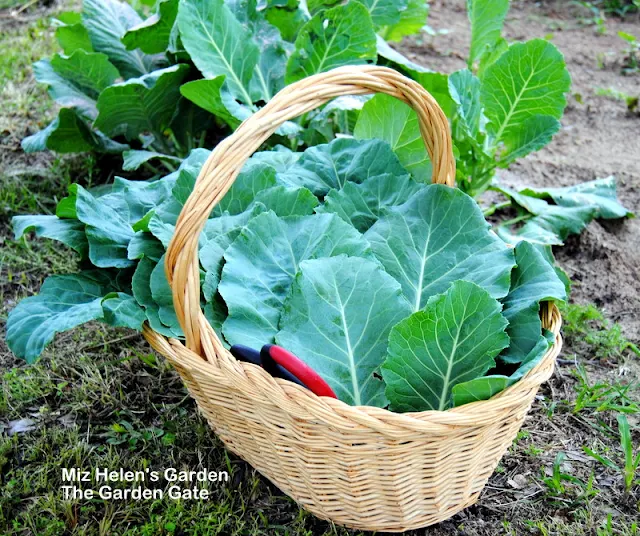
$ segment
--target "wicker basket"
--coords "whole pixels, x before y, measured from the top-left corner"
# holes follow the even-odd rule
[[[375,407],[353,407],[334,399],[318,397],[295,384],[271,377],[257,366],[236,361],[223,346],[201,311],[197,240],[213,207],[226,193],[247,159],[283,122],[310,111],[336,96],[387,93],[409,104],[417,113],[421,131],[433,165],[433,181],[453,186],[455,167],[447,119],[433,98],[420,85],[387,68],[374,66],[340,68],[304,79],[283,89],[265,106],[216,147],[202,169],[193,192],[182,210],[166,258],[167,275],[172,287],[176,312],[185,333],[186,342],[165,338],[146,327],[144,334],[150,344],[173,364],[216,434],[230,450],[243,458],[301,505],[319,517],[353,528],[382,531],[403,531],[440,522],[475,502],[496,465],[516,435],[541,383],[549,379],[561,347],[560,316],[555,306],[542,309],[543,326],[555,333],[555,342],[539,364],[520,381],[488,401],[477,402],[446,411],[397,414]]]

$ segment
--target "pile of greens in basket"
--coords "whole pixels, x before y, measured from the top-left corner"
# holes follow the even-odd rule
[[[297,153],[284,149],[254,154],[230,190],[210,216],[200,239],[202,309],[225,343],[257,347],[275,341],[313,366],[345,403],[386,407],[399,411],[441,409],[488,397],[516,381],[542,357],[553,338],[542,329],[539,313],[542,302],[566,299],[566,277],[554,264],[549,247],[521,241],[513,248],[491,230],[476,202],[459,189],[427,184],[429,177],[411,176],[385,141],[344,138]],[[209,152],[199,148],[175,172],[159,180],[147,182],[117,179],[110,193],[93,193],[76,184],[59,204],[55,216],[16,216],[13,221],[17,238],[29,230],[72,247],[82,258],[83,272],[48,277],[38,295],[24,299],[9,313],[6,338],[14,354],[33,361],[56,334],[92,320],[139,330],[145,322],[164,336],[183,336],[174,311],[171,292],[164,273],[164,255],[180,211]],[[608,198],[609,208],[620,205]]]

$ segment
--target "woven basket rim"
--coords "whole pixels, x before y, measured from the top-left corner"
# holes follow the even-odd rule
[[[443,431],[451,427],[474,426],[489,424],[500,421],[506,408],[518,403],[528,391],[538,389],[552,374],[557,356],[562,346],[560,313],[555,303],[548,307],[548,323],[545,327],[554,334],[555,340],[539,363],[517,382],[489,399],[470,403],[444,410],[430,410],[419,412],[396,413],[384,408],[369,406],[351,406],[340,400],[315,395],[305,388],[285,380],[273,377],[262,368],[251,364],[237,361],[228,350],[218,351],[208,361],[187,348],[180,340],[164,337],[145,325],[143,334],[152,347],[164,355],[178,356],[180,366],[188,370],[212,375],[219,381],[240,389],[255,398],[265,396],[285,410],[297,417],[303,417],[299,411],[291,411],[291,403],[298,410],[332,421],[332,413],[342,418],[330,423],[339,428],[343,417],[349,418],[344,427],[352,430],[356,423],[393,435],[393,430],[385,428],[389,425],[403,430],[430,431]]]

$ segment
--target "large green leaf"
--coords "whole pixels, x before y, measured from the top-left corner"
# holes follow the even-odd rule
[[[204,79],[196,80],[183,84],[180,88],[180,93],[186,98],[198,106],[220,118],[233,128],[237,127],[241,121],[232,114],[230,110],[226,107],[222,92],[222,88],[226,78],[225,74],[211,79]]]
[[[469,20],[471,24],[471,42],[468,60],[468,64],[470,68],[488,52],[500,38],[505,18],[509,8],[509,0],[467,0],[467,9]]]
[[[227,193],[214,209],[213,213],[217,215],[226,212],[233,214],[238,214],[246,210],[253,202],[258,193],[276,184],[276,173],[274,169],[266,165],[255,165],[243,170],[238,176]]]
[[[182,41],[196,67],[209,79],[225,74],[227,84],[233,95],[248,105],[252,104],[249,86],[260,55],[259,49],[251,37],[250,31],[239,22],[222,0],[183,0],[180,4],[177,20]]]
[[[56,216],[42,215],[28,215],[24,216],[16,216],[11,219],[16,241],[25,233],[32,230],[35,231],[37,236],[56,240],[72,248],[84,257],[88,251],[88,243],[85,234],[85,228],[84,224],[76,220],[70,219],[61,219]]]
[[[130,150],[123,153],[123,164],[122,169],[126,171],[134,171],[136,170],[146,163],[152,160],[161,160],[180,165],[181,159],[177,157],[153,151],[139,150]]]
[[[452,399],[454,407],[473,402],[483,400],[487,400],[508,387],[514,384],[539,363],[549,348],[550,342],[545,336],[541,335],[533,349],[529,353],[515,372],[509,376],[499,374],[495,374],[484,376],[465,382],[455,385],[452,390]]]
[[[57,275],[48,277],[40,289],[40,294],[23,299],[8,315],[7,324],[7,343],[14,354],[30,362],[34,361],[57,333],[64,332],[84,323],[102,318],[103,312],[101,304],[103,297],[116,289],[104,271],[90,271],[77,274]]]
[[[375,32],[367,9],[357,2],[351,2],[317,14],[301,28],[295,43],[295,50],[289,59],[286,72],[286,82],[291,83],[314,74],[327,71],[340,66],[361,64],[375,61],[377,56]]]
[[[451,393],[454,386],[484,375],[495,363],[495,356],[509,344],[509,338],[505,332],[507,321],[501,314],[501,305],[486,290],[468,281],[455,281],[445,293],[430,297],[424,310],[418,311],[394,326],[389,336],[388,356],[382,366],[382,375],[387,386],[386,393],[392,410],[400,412],[434,410],[444,410],[451,406]]]
[[[325,214],[299,217],[279,218],[271,211],[252,218],[225,253],[225,260],[219,291],[229,308],[229,318],[224,322],[223,333],[230,344],[243,344],[258,347],[272,341],[277,330],[283,301],[298,270],[301,261],[314,258],[335,256],[343,254],[354,256],[371,256],[369,245],[355,229],[333,214]]]
[[[146,321],[146,315],[143,307],[138,304],[134,297],[125,293],[119,292],[107,296],[102,303],[105,322],[113,326],[120,327],[125,327],[136,330],[141,331],[143,323]]]
[[[81,49],[91,53],[94,50],[86,28],[82,25],[81,18],[81,14],[76,12],[62,12],[54,19],[54,23],[57,27],[55,32],[56,38],[61,47],[66,55],[70,55],[77,50]]]
[[[129,139],[136,139],[141,133],[150,132],[159,135],[172,119],[180,93],[179,88],[189,69],[185,64],[180,64],[108,87],[100,94],[97,104],[99,113],[94,126],[110,135],[123,134]]]
[[[124,78],[137,77],[150,72],[155,68],[159,60],[155,57],[146,55],[138,51],[128,51],[121,39],[129,29],[140,24],[142,20],[133,8],[124,1],[114,0],[83,0],[82,21],[89,35],[94,51],[105,53],[118,69]]]
[[[457,189],[441,185],[427,185],[416,193],[404,204],[391,210],[374,224],[364,235],[387,272],[398,280],[414,311],[422,309],[431,296],[444,292],[454,280],[464,279],[476,283],[489,291],[492,296],[497,298],[505,296],[509,290],[510,273],[514,265],[513,252],[492,232],[479,207],[472,198]]]
[[[224,253],[252,218],[266,211],[265,207],[260,203],[255,203],[250,210],[234,215],[227,213],[208,220],[200,237],[199,246],[199,255],[200,263],[205,273],[205,277],[202,287],[204,297],[207,302],[214,301],[222,270]]]
[[[74,79],[70,80],[66,79],[55,71],[52,64],[49,60],[44,59],[37,62],[33,65],[34,74],[37,81],[48,86],[48,91],[52,99],[62,106],[68,107],[77,110],[79,114],[88,119],[94,119],[97,113],[95,100],[74,84]],[[78,54],[86,54],[82,50]]]
[[[596,215],[598,210],[596,205],[563,206],[550,204],[542,199],[526,195],[522,192],[517,192],[505,187],[497,187],[498,190],[536,217],[527,221],[523,227],[514,235],[507,231],[507,233],[502,232],[501,236],[508,240],[507,236],[527,239],[537,243],[560,245],[569,234],[579,234]]]
[[[314,214],[314,210],[319,204],[318,200],[311,191],[303,187],[290,187],[278,185],[258,192],[255,197],[255,202],[261,203],[268,209],[273,211],[279,216],[301,216]]]
[[[153,298],[150,281],[153,273],[158,263],[146,257],[140,260],[132,277],[132,291],[137,303],[144,307],[146,316],[150,327],[155,331],[163,335],[170,337],[179,337],[183,335],[181,329],[172,329],[161,322],[159,314],[160,308]]]
[[[83,50],[77,50],[67,57],[56,54],[51,61],[51,66],[58,75],[83,93],[94,99],[107,87],[115,82],[119,75],[118,71],[109,61],[106,55],[101,53],[87,52]],[[69,103],[60,102],[68,106]]]
[[[128,149],[128,145],[119,143],[110,139],[99,131],[91,129],[84,119],[79,116],[74,108],[61,108],[57,118],[44,129],[23,139],[21,143],[23,149],[26,153],[41,151],[48,149],[60,153],[69,153],[91,151],[107,153],[118,153]]]
[[[304,186],[318,196],[324,196],[332,189],[341,189],[348,181],[360,183],[369,177],[389,173],[399,176],[407,174],[397,157],[386,142],[379,140],[356,140],[348,138],[338,138],[328,144],[320,145],[307,149],[296,163],[288,167],[287,171],[278,173],[277,177],[279,181],[288,186]]]
[[[368,178],[361,184],[348,182],[339,190],[332,189],[325,198],[323,203],[316,212],[322,213],[326,212],[335,213],[348,222],[361,232],[367,231],[380,217],[388,208],[403,204],[420,188],[419,184],[408,175],[402,175],[398,176],[389,173]]]
[[[129,28],[122,38],[122,42],[128,50],[132,50],[139,49],[148,54],[153,54],[162,53],[168,50],[171,33],[177,16],[179,0],[162,0],[157,5],[156,12],[147,19],[134,27]]]
[[[289,42],[294,41],[300,29],[308,19],[308,15],[299,7],[299,0],[267,0],[267,8],[265,12],[265,16],[269,23],[276,27],[280,31],[282,38]]]
[[[255,68],[250,85],[250,91],[253,102],[261,100],[267,102],[284,86],[284,78],[288,53],[291,45],[284,42],[278,29],[268,22],[262,9],[258,9],[257,0],[226,0],[226,5],[228,5],[238,21],[249,31],[252,39],[257,45],[260,51],[259,61]]]
[[[539,314],[541,301],[564,301],[566,297],[566,289],[553,267],[534,246],[526,241],[522,241],[515,246],[515,254],[517,266],[513,273],[509,294],[502,300],[504,304],[504,316],[510,322],[507,331],[511,340],[510,346],[500,357],[502,361],[509,363],[521,363],[537,344],[542,333],[542,327]]]
[[[521,128],[517,129],[510,129],[505,132],[502,138],[503,146],[499,158],[499,165],[502,167],[507,167],[518,159],[547,145],[559,130],[561,126],[560,122],[554,117],[547,115],[536,115],[526,118],[523,122]]]
[[[385,407],[384,383],[376,376],[385,357],[389,332],[395,324],[410,313],[410,306],[402,296],[399,285],[376,263],[368,259],[339,257],[302,261],[285,303],[276,342],[296,354],[323,377],[341,400],[349,404]]]
[[[89,244],[89,258],[94,266],[102,268],[112,267],[119,268],[125,268],[134,264],[128,257],[127,250],[129,241],[133,238],[134,232],[129,222],[129,210],[123,196],[111,194],[97,198],[83,188],[78,185],[76,207],[78,219],[86,225],[86,234]]]
[[[403,167],[413,175],[418,182],[429,182],[432,170],[429,157],[419,127],[417,115],[410,106],[394,97],[379,93],[365,104],[358,118],[354,132],[354,136],[358,139],[380,139],[387,142],[398,157]]]
[[[529,118],[536,116],[549,116],[560,119],[566,104],[565,93],[569,90],[571,81],[562,55],[552,43],[539,39],[535,39],[522,43],[513,43],[503,55],[484,71],[482,78],[481,95],[486,115],[490,122],[488,126],[495,143],[507,138],[512,139],[515,134],[523,128],[523,123]]]
[[[381,34],[385,40],[399,42],[406,36],[418,33],[426,23],[428,15],[428,5],[426,0],[408,0],[406,9],[401,11],[399,21],[393,25],[383,28]]]
[[[527,188],[521,191],[522,195],[546,199],[550,198],[558,205],[566,207],[581,207],[590,206],[597,207],[596,218],[612,219],[633,216],[632,212],[623,207],[618,200],[616,190],[616,182],[613,176],[577,184],[573,186],[560,188]]]
[[[365,6],[369,12],[373,23],[376,28],[387,26],[392,26],[400,22],[400,19],[403,13],[407,8],[408,0],[354,0]]]

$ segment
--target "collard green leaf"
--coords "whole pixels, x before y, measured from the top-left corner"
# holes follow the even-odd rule
[[[352,405],[385,406],[384,385],[373,373],[378,373],[386,353],[388,335],[393,326],[410,313],[410,306],[402,296],[399,285],[376,262],[361,258],[337,257],[303,261],[285,302],[276,342],[294,353],[319,373],[332,388],[340,400]]]
[[[335,213],[363,233],[369,229],[380,217],[386,210],[394,206],[402,205],[416,192],[420,189],[420,185],[408,175],[397,176],[390,174],[384,174],[366,179],[363,183],[359,184],[348,182],[339,190],[332,189],[325,198],[323,204],[316,211],[320,213]]]
[[[509,8],[509,0],[467,0],[467,11],[471,27],[471,42],[468,63],[470,68],[488,52],[500,38],[505,18]]]
[[[615,179],[612,175],[608,177],[577,184],[573,186],[560,188],[527,188],[521,191],[522,195],[544,199],[551,199],[558,205],[566,207],[577,207],[592,206],[597,208],[596,218],[612,219],[632,216],[633,214],[620,204],[617,197]]]
[[[376,45],[376,37],[371,19],[366,8],[354,1],[317,14],[301,28],[295,43],[295,50],[288,60],[285,80],[288,84],[317,73],[324,72],[340,66],[362,64],[375,61],[377,56]]]
[[[249,85],[259,58],[259,50],[250,33],[234,16],[223,0],[186,0],[180,3],[177,20],[182,41],[196,67],[209,79],[225,74],[227,84],[232,94],[247,105],[252,105]]]
[[[218,215],[227,212],[231,214],[238,214],[245,211],[253,202],[258,193],[276,184],[276,173],[274,169],[265,165],[256,165],[243,170],[238,176],[227,193],[214,209],[213,214]]]
[[[53,20],[57,27],[55,32],[56,38],[62,49],[65,55],[70,55],[77,50],[83,50],[89,52],[93,52],[93,47],[86,28],[82,25],[80,13],[72,12],[63,12]]]
[[[536,39],[521,43],[512,44],[502,56],[486,69],[481,80],[482,91],[481,95],[486,114],[490,122],[488,127],[494,140],[499,143],[505,136],[511,139],[516,131],[522,130],[524,121],[533,116],[550,116],[557,119],[561,117],[566,104],[565,93],[569,90],[571,81],[562,55],[553,44],[541,39]]]
[[[263,9],[258,9],[257,0],[226,0],[226,4],[240,23],[248,30],[252,40],[258,47],[260,51],[259,61],[254,70],[250,85],[250,93],[253,101],[263,101],[268,102],[284,85],[284,78],[288,53],[287,50],[291,48],[291,44],[285,44],[278,29],[271,25],[266,19]]]
[[[146,316],[150,327],[155,331],[167,337],[181,337],[183,334],[181,330],[173,330],[160,321],[158,304],[154,301],[151,290],[151,277],[154,270],[158,263],[146,257],[140,260],[132,277],[132,287],[133,295],[138,303],[144,307]]]
[[[580,234],[589,222],[593,220],[598,210],[594,207],[561,207],[549,205],[548,209],[527,222],[522,228],[519,234],[524,235],[539,235],[544,231],[555,234],[562,242],[571,234]]]
[[[139,331],[142,331],[142,326],[146,319],[145,310],[136,301],[134,297],[126,293],[118,292],[107,296],[102,302],[103,315],[105,322],[112,326],[121,327],[125,327]]]
[[[287,171],[278,173],[277,177],[280,182],[288,186],[304,186],[318,196],[324,196],[332,189],[341,189],[348,181],[360,183],[369,177],[389,173],[396,175],[405,175],[406,171],[387,143],[380,140],[356,140],[348,138],[339,138],[327,144],[321,145],[307,149],[299,160],[289,167]]]
[[[320,214],[311,216],[279,218],[271,211],[252,218],[224,255],[225,263],[218,289],[229,309],[229,318],[224,322],[223,333],[230,344],[242,344],[257,347],[272,341],[277,331],[282,305],[297,272],[301,261],[314,258],[344,255],[371,257],[369,245],[355,229],[333,214]]]
[[[45,129],[23,139],[21,143],[23,149],[26,153],[41,151],[48,149],[60,153],[69,153],[89,151],[95,151],[105,153],[118,153],[128,149],[128,145],[119,143],[110,139],[99,131],[93,130],[89,127],[84,119],[72,108],[61,108],[57,118]]]
[[[442,185],[432,185],[423,187],[404,204],[391,210],[376,222],[363,236],[370,242],[374,253],[389,274],[398,280],[414,311],[422,309],[431,296],[444,292],[454,280],[464,279],[478,284],[496,298],[505,296],[509,290],[510,273],[514,265],[513,252],[492,232],[479,207],[473,199],[459,190]]]
[[[127,255],[130,260],[138,260],[144,257],[147,257],[157,262],[163,255],[166,248],[156,237],[147,232],[138,231],[131,239],[127,247]]]
[[[429,182],[431,175],[431,166],[428,154],[419,128],[417,116],[410,106],[394,97],[379,93],[365,104],[358,118],[354,132],[354,136],[358,139],[380,139],[387,142],[398,157],[404,168],[411,173],[418,182]]]
[[[84,323],[102,318],[103,314],[101,303],[104,296],[116,290],[110,278],[102,271],[90,271],[77,274],[57,275],[48,277],[40,289],[40,294],[23,299],[8,315],[6,340],[11,350],[17,356],[32,362],[39,356],[45,347],[54,337],[56,333],[64,332]]]
[[[241,121],[234,116],[226,107],[223,98],[222,89],[225,79],[225,75],[221,75],[211,79],[201,79],[185,83],[180,88],[180,93],[186,98],[201,108],[211,113],[220,118],[233,128],[237,127]]]
[[[103,89],[114,83],[119,76],[118,70],[110,62],[105,54],[77,50],[67,57],[55,54],[51,61],[51,68],[61,77],[80,91],[95,100]]]
[[[540,310],[540,303],[553,300],[562,301],[566,300],[566,291],[564,283],[558,277],[552,265],[548,263],[539,251],[531,244],[526,241],[522,241],[515,248],[516,261],[517,265],[513,273],[509,294],[503,299],[504,307],[504,316],[510,322],[507,329],[511,342],[509,348],[500,356],[501,360],[508,363],[521,363],[537,344],[542,333],[542,327],[539,314]]]
[[[133,237],[134,232],[128,220],[129,211],[123,196],[111,194],[97,198],[83,188],[78,185],[76,207],[78,219],[86,225],[86,234],[89,244],[89,258],[94,266],[101,268],[113,267],[118,268],[125,268],[134,264],[128,257],[127,250],[129,242]]]
[[[401,15],[407,8],[408,0],[355,0],[367,8],[372,20],[374,27],[378,28],[386,26],[392,26],[400,22]]]
[[[392,410],[400,412],[434,410],[444,410],[451,406],[451,393],[455,385],[483,376],[495,363],[495,358],[509,343],[509,338],[505,332],[507,322],[501,313],[501,305],[486,290],[468,281],[455,281],[445,293],[430,297],[424,310],[416,312],[393,327],[389,336],[388,356],[382,366],[382,374],[387,387],[385,392]]]
[[[174,308],[172,292],[165,274],[165,258],[163,254],[152,271],[149,282],[152,298],[158,308],[158,316],[163,325],[167,326],[173,333],[181,333],[181,328]]]
[[[510,386],[514,384],[539,363],[549,348],[550,342],[545,336],[541,335],[536,344],[529,354],[515,372],[509,376],[496,374],[481,377],[455,385],[452,390],[452,399],[454,407],[473,402],[483,400],[487,400]]]
[[[158,134],[170,123],[180,94],[179,90],[180,84],[186,75],[189,68],[184,64],[180,64],[153,72],[139,78],[135,78],[108,87],[100,94],[97,104],[99,114],[95,122],[95,127],[110,135],[123,134],[129,139],[135,139],[141,134],[147,132]]]
[[[81,222],[71,219],[61,219],[56,216],[42,215],[29,215],[25,216],[16,216],[11,219],[16,241],[25,233],[32,230],[35,231],[37,236],[56,240],[72,248],[84,257],[88,251],[88,243],[85,234],[85,226]]]
[[[536,115],[526,118],[523,122],[521,128],[505,131],[502,139],[504,146],[500,153],[498,164],[502,167],[507,167],[518,159],[547,145],[555,134],[559,131],[561,124],[556,118],[546,115]]]
[[[56,102],[62,106],[72,108],[85,118],[94,119],[97,113],[95,100],[85,93],[70,80],[66,79],[55,71],[52,64],[49,60],[44,59],[37,62],[33,65],[34,74],[37,81],[47,85],[49,94]],[[80,54],[87,54],[81,51]]]
[[[106,54],[111,61],[125,78],[137,77],[150,72],[157,67],[158,59],[144,54],[139,51],[128,51],[121,39],[129,29],[140,24],[142,20],[133,8],[124,1],[116,0],[83,0],[82,22],[88,33],[94,50]]]
[[[308,19],[308,17],[303,10],[299,8],[299,4],[298,0],[284,1],[280,6],[278,2],[267,2],[267,8],[265,14],[267,21],[274,26],[280,31],[282,38],[289,42],[294,41],[301,28]]]
[[[255,203],[251,209],[236,215],[226,213],[208,220],[200,237],[199,248],[199,257],[201,265],[205,273],[205,277],[202,288],[205,301],[211,302],[215,297],[222,270],[224,253],[252,218],[266,211],[265,206],[260,203]]]
[[[123,170],[128,171],[134,171],[141,167],[144,164],[152,160],[156,159],[174,163],[180,164],[181,160],[180,158],[174,156],[152,151],[140,150],[130,150],[123,153]]]
[[[482,105],[480,99],[481,87],[480,80],[467,69],[463,69],[452,73],[449,77],[449,87],[450,93],[456,105],[456,127],[462,130],[463,134],[468,138],[472,140],[481,140],[481,135],[483,131],[481,122],[482,118]]]
[[[301,216],[314,214],[314,210],[319,204],[318,200],[311,191],[303,187],[290,187],[279,185],[258,192],[255,197],[255,202],[263,204],[269,210],[271,210],[281,217],[290,216]]]
[[[177,15],[179,0],[161,0],[157,5],[156,12],[147,19],[139,24],[128,29],[122,38],[122,42],[128,50],[133,50],[138,49],[147,54],[156,54],[165,52],[168,48],[171,34]]]
[[[424,0],[408,0],[406,9],[401,11],[399,21],[392,25],[382,29],[381,34],[387,41],[400,42],[405,36],[418,33],[426,23],[428,15],[428,3]]]

